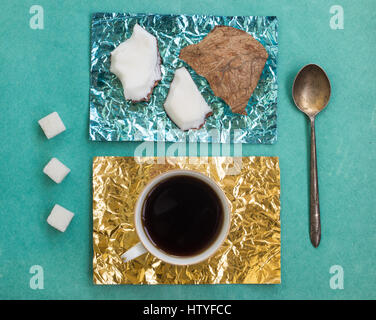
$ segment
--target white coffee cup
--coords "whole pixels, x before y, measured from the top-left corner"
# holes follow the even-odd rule
[[[172,170],[158,176],[149,182],[140,195],[136,203],[134,214],[135,229],[141,242],[138,243],[127,251],[121,256],[124,262],[127,262],[136,258],[143,254],[149,252],[156,257],[165,262],[176,265],[189,265],[198,263],[207,259],[217,251],[226,239],[229,231],[231,219],[231,213],[228,200],[220,187],[211,179],[205,175],[195,171],[187,170]],[[196,255],[188,256],[178,256],[169,254],[156,247],[154,243],[150,240],[144,229],[142,222],[142,212],[143,206],[148,197],[151,190],[158,184],[163,181],[176,176],[187,176],[196,178],[206,183],[216,194],[220,200],[223,211],[223,222],[221,228],[216,237],[209,247]]]

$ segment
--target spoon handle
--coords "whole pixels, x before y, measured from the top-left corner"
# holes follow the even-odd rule
[[[320,217],[319,198],[318,183],[317,166],[316,145],[315,128],[315,117],[310,117],[311,129],[311,144],[310,179],[310,237],[312,245],[316,248],[319,245],[321,237],[321,228]]]

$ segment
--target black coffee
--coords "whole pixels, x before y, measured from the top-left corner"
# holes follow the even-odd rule
[[[155,246],[169,254],[180,256],[188,256],[197,254],[209,247],[216,238],[222,226],[223,220],[223,210],[221,202],[216,193],[204,182],[196,178],[188,176],[175,176],[162,181],[151,190],[143,207],[142,218],[143,223],[146,233]]]

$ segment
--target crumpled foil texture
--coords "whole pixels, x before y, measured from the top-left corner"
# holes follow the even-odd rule
[[[275,284],[280,282],[280,179],[279,162],[277,157],[248,157],[238,158],[233,164],[233,158],[227,157],[198,158],[194,157],[169,157],[165,158],[145,157],[96,157],[93,161],[93,278],[94,284]],[[230,232],[227,239],[217,253],[204,262],[188,266],[177,266],[168,264],[147,253],[125,264],[120,257],[124,252],[139,242],[134,226],[134,207],[138,196],[149,181],[157,175],[172,169],[185,169],[198,171],[212,178],[224,191],[231,205],[232,212]],[[238,166],[231,174],[225,174],[235,167]]]
[[[91,140],[100,141],[157,141],[180,142],[249,143],[270,144],[276,142],[277,118],[277,30],[278,22],[275,16],[230,16],[184,15],[155,15],[120,13],[96,13],[92,15],[91,34],[90,122],[89,135]],[[197,74],[184,62],[178,58],[181,49],[187,45],[199,43],[217,25],[231,26],[247,31],[265,47],[269,56],[258,84],[246,108],[247,116],[232,113],[230,107],[221,99],[215,96],[205,78]],[[125,100],[121,83],[110,71],[110,53],[122,42],[129,38],[136,22],[157,38],[162,62],[162,79],[155,88],[149,102],[134,103]],[[163,105],[176,69],[183,66],[187,68],[204,98],[213,110],[213,115],[208,117],[203,127],[198,130],[181,131],[169,118],[165,112]],[[215,129],[219,134],[212,134]]]

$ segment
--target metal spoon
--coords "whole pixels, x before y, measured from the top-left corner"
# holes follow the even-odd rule
[[[292,91],[293,99],[298,109],[307,115],[310,120],[311,128],[311,137],[310,182],[310,236],[311,242],[314,247],[318,247],[321,237],[320,211],[319,204],[318,180],[317,171],[316,143],[315,132],[315,117],[321,110],[325,108],[329,101],[331,93],[331,87],[330,82],[325,72],[320,66],[313,64],[308,64],[299,71],[294,81]]]

